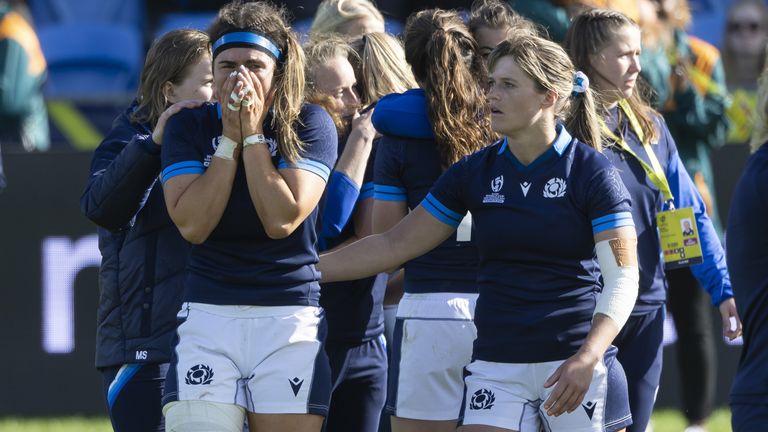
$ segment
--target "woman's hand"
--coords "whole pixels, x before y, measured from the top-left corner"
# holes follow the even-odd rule
[[[734,340],[742,334],[742,324],[737,311],[735,300],[731,296],[731,298],[724,300],[718,307],[721,316],[723,331],[723,335],[731,340]],[[735,328],[732,327],[731,319],[735,320]]]
[[[242,138],[240,118],[240,113],[242,109],[239,102],[231,97],[235,95],[242,99],[244,83],[238,80],[238,75],[233,71],[222,86],[222,90],[219,94],[219,103],[222,108],[222,134],[239,144],[242,143]],[[240,108],[235,110],[236,106]]]
[[[549,416],[558,416],[564,413],[573,412],[581,403],[591,384],[595,367],[601,357],[580,349],[578,352],[563,362],[544,384],[544,388],[555,387],[545,402],[543,407]]]
[[[274,99],[274,88],[265,94],[264,90],[256,74],[246,68],[242,65],[238,71],[237,79],[244,84],[244,94],[240,113],[241,129],[243,137],[247,137],[254,134],[263,134],[263,124]]]
[[[206,101],[198,100],[188,100],[184,101],[181,101],[174,104],[167,108],[159,117],[152,135],[153,142],[158,145],[162,145],[163,134],[165,126],[169,118],[183,109],[188,108],[195,108],[200,106]]]

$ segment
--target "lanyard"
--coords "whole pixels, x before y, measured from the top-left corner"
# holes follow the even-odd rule
[[[674,208],[674,197],[665,174],[648,140],[646,140],[642,129],[637,118],[626,100],[623,99],[618,102],[619,106],[628,118],[631,127],[642,143],[644,149],[651,163],[650,165],[637,155],[626,142],[623,137],[618,136],[608,129],[604,122],[601,122],[603,132],[608,136],[622,149],[634,157],[640,164],[653,184],[657,186],[663,194],[665,202],[672,208]]]

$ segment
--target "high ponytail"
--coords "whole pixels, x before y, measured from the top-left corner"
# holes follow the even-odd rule
[[[442,164],[448,167],[461,158],[482,148],[492,140],[489,119],[489,111],[483,91],[481,81],[487,74],[476,43],[456,12],[435,9],[418,12],[409,19],[404,34],[405,53],[415,77],[426,93],[428,114],[436,140]]]

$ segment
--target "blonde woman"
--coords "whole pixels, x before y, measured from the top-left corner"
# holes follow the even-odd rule
[[[315,16],[309,31],[310,40],[314,40],[328,34],[334,33],[343,35],[352,38],[364,35],[368,33],[384,31],[384,19],[381,13],[370,0],[323,0],[318,6]]]
[[[474,274],[479,294],[475,316],[477,335],[464,381],[464,401],[460,403],[463,432],[497,431],[604,431],[605,407],[611,387],[610,370],[616,352],[608,347],[630,314],[637,292],[636,240],[627,192],[609,162],[599,153],[601,137],[591,92],[559,45],[528,34],[501,43],[489,57],[489,98],[492,128],[504,138],[456,162],[443,173],[422,201],[395,227],[382,234],[369,237],[321,258],[322,277],[331,280],[356,278],[409,261],[452,239],[468,211],[473,215],[473,236],[480,254]],[[423,325],[400,327],[404,338],[431,337],[425,349],[408,358],[421,366],[424,381],[436,378],[433,354],[447,339],[457,351],[458,325],[449,337]],[[420,309],[423,321],[434,322],[446,308],[438,309],[436,301]],[[460,321],[461,300],[448,301],[457,312],[452,321]],[[432,393],[429,398],[446,397]],[[401,430],[426,430],[413,427]]]

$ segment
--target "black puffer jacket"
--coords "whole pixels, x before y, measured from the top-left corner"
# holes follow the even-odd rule
[[[81,208],[87,217],[99,226],[99,246],[103,257],[99,275],[100,298],[97,316],[96,367],[107,367],[130,363],[163,363],[170,361],[171,339],[176,327],[176,316],[181,304],[184,274],[191,247],[181,236],[169,217],[158,177],[160,172],[160,148],[152,140],[148,125],[132,123],[129,116],[137,107],[135,103],[116,119],[110,132],[94,153],[89,180],[81,199]]]

